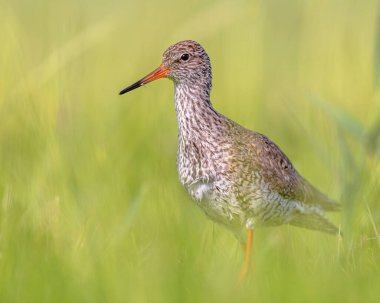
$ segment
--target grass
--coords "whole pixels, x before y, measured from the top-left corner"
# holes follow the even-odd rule
[[[380,277],[380,88],[379,84],[380,56],[379,1],[365,1],[191,1],[181,3],[167,0],[138,2],[124,1],[20,1],[0,1],[0,118],[0,302],[378,302]],[[214,75],[213,101],[217,109],[245,126],[267,135],[280,145],[301,173],[319,188],[344,204],[343,213],[330,215],[345,232],[343,239],[287,226],[256,230],[254,238],[253,271],[243,287],[235,287],[244,253],[231,233],[209,221],[190,200],[178,182],[175,165],[177,135],[172,83],[164,79],[122,97],[117,92],[159,65],[162,53],[168,45],[183,39],[193,39],[202,43],[212,59]]]

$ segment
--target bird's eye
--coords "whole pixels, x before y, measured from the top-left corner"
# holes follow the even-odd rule
[[[189,59],[190,55],[186,53],[184,54],[182,54],[181,59],[183,61],[187,61]]]

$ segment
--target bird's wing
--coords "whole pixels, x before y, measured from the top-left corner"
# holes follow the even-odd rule
[[[340,204],[330,199],[313,186],[298,173],[286,155],[282,152],[278,146],[265,136],[257,133],[249,132],[247,140],[245,143],[251,145],[249,149],[252,154],[249,156],[252,162],[253,169],[257,171],[265,183],[269,185],[271,189],[275,191],[285,198],[300,201],[306,204],[314,205],[318,206],[327,211],[334,211],[339,210]]]

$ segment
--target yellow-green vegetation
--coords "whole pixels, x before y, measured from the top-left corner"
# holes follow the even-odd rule
[[[119,1],[81,0],[53,1],[1,0],[0,8],[0,302],[353,302],[380,302],[380,3],[374,0],[358,1],[321,0],[309,1],[168,1]],[[197,40],[205,47],[212,60],[214,75],[213,104],[218,110],[243,125],[267,135],[283,149],[303,176],[343,205],[342,213],[329,216],[344,230],[344,238],[287,226],[255,230],[253,246],[253,270],[245,283],[238,288],[236,284],[244,253],[231,233],[210,221],[190,200],[178,182],[175,163],[177,131],[173,100],[173,84],[164,79],[120,97],[118,91],[158,66],[166,46],[185,39]]]

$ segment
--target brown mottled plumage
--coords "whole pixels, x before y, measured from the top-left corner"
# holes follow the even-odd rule
[[[210,100],[210,92],[212,83],[211,66],[209,57],[201,45],[193,41],[183,41],[171,46],[166,50],[160,67],[139,81],[120,92],[122,94],[156,79],[166,77],[174,81],[175,89],[175,105],[178,123],[178,142],[177,165],[180,180],[197,204],[214,220],[228,227],[239,236],[242,227],[251,230],[256,226],[280,225],[285,223],[331,233],[338,233],[338,229],[326,218],[323,211],[334,211],[339,209],[339,204],[326,197],[301,176],[300,176],[284,153],[268,138],[245,128],[215,111]]]

